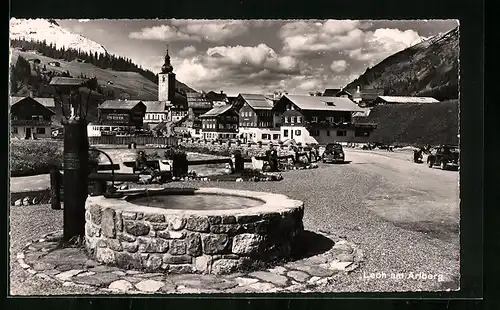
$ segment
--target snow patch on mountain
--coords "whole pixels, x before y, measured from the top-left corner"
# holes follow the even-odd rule
[[[91,53],[106,54],[108,53],[102,45],[83,36],[72,32],[59,26],[55,20],[35,19],[20,19],[12,18],[10,21],[10,37],[13,39],[41,41],[45,40],[48,44],[52,43],[58,48],[73,49]]]

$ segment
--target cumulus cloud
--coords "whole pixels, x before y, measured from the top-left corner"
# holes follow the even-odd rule
[[[159,26],[147,27],[143,28],[139,31],[130,33],[128,37],[135,39],[149,40],[170,41],[202,41],[198,36],[188,34],[180,31],[174,27],[167,25],[161,25]]]
[[[344,72],[347,68],[348,64],[347,61],[343,60],[334,60],[330,66],[330,69],[334,72],[339,73]]]
[[[365,33],[363,44],[359,47],[348,52],[349,57],[355,60],[369,62],[370,66],[385,58],[410,46],[421,41],[422,39],[416,31],[410,30],[403,31],[396,29],[381,28],[374,31]]]
[[[377,62],[390,55],[421,41],[423,38],[415,30],[410,30],[402,31],[398,29],[382,28],[367,32],[366,28],[373,24],[351,20],[329,20],[324,22],[316,22],[314,23],[302,21],[288,23],[282,26],[279,32],[279,36],[283,42],[283,51],[291,55],[300,56],[307,56],[312,54],[342,52],[352,59],[360,61],[368,61],[372,63]]]
[[[228,39],[240,36],[248,31],[249,25],[251,23],[241,20],[172,20],[172,25],[178,28],[180,31],[189,35],[198,36],[207,41],[214,42],[222,42]]]
[[[229,39],[240,36],[248,32],[250,26],[261,27],[267,26],[269,22],[263,21],[226,20],[172,20],[167,23],[162,25],[144,28],[137,32],[130,32],[129,38],[150,40],[189,41],[194,41],[223,42]]]
[[[187,57],[195,55],[197,51],[196,47],[192,45],[190,45],[181,49],[178,53],[179,56],[182,57]]]
[[[260,87],[262,91],[268,87],[275,87],[280,80],[286,80],[301,74],[301,69],[304,65],[291,56],[284,56],[280,55],[273,49],[265,44],[259,44],[255,46],[219,46],[208,48],[205,53],[189,58],[181,59],[173,58],[174,69],[180,79],[198,89],[203,89],[215,84],[222,86],[227,85],[242,85]]]
[[[297,72],[298,68],[298,63],[295,58],[288,56],[280,56],[270,47],[265,44],[260,44],[256,46],[221,46],[209,48],[206,53],[208,56],[206,59],[206,63],[215,67],[223,65],[235,67],[238,66],[264,69],[268,69],[274,72],[290,73]]]

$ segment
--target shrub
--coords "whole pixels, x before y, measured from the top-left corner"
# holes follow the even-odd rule
[[[11,140],[11,149],[10,153],[11,157],[10,161],[11,165],[10,167],[11,171],[23,171],[43,169],[47,169],[53,166],[61,165],[63,161],[63,145],[61,142],[36,140]]]
[[[60,167],[63,163],[63,145],[62,141],[32,140],[11,140],[10,161],[10,171],[35,171],[40,170],[44,172],[55,166]],[[89,162],[90,166],[95,166],[99,163],[100,153],[89,149]]]

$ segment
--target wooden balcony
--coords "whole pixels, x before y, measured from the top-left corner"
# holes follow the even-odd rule
[[[325,121],[321,121],[317,122],[305,122],[303,126],[309,129],[351,129],[355,127],[356,126],[352,123],[348,122],[341,123],[337,123]]]

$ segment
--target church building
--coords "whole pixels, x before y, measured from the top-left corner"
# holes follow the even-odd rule
[[[161,102],[169,102],[171,114],[169,118],[172,122],[177,122],[181,120],[187,116],[188,112],[188,107],[186,94],[182,94],[177,88],[176,74],[173,71],[173,67],[171,63],[169,54],[167,48],[167,52],[165,57],[165,61],[161,69],[161,73],[158,76],[158,100]]]

